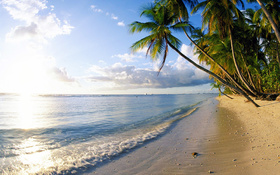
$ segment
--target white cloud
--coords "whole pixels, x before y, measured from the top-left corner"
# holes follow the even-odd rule
[[[144,47],[144,48],[137,51],[137,53],[141,53],[146,54],[147,52],[148,47]]]
[[[16,39],[16,38],[19,39],[23,39],[23,40],[35,37],[38,35],[37,24],[33,23],[32,23],[28,26],[18,26],[11,30],[11,32],[9,32],[6,36],[9,40]]]
[[[2,0],[2,3],[5,9],[9,12],[13,19],[20,20],[24,21],[31,22],[33,17],[37,15],[39,11],[47,8],[46,4],[46,0],[40,0],[42,1],[36,0]]]
[[[113,14],[111,14],[111,18],[115,20],[117,20],[119,18]]]
[[[121,59],[121,61],[128,62],[136,62],[138,61],[133,58],[143,58],[143,56],[139,55],[124,53],[126,54],[120,54],[114,55],[111,57],[116,57]]]
[[[107,63],[103,60],[99,60],[98,62],[102,64],[106,64]]]
[[[121,21],[116,24],[119,26],[125,26],[125,25],[124,21]]]
[[[61,22],[61,20],[57,17],[55,13],[52,13],[54,7],[52,4],[50,7],[50,12],[45,14],[40,12],[47,9],[47,0],[2,0],[2,4],[12,17],[13,19],[23,21],[26,25],[20,25],[13,28],[6,36],[6,41],[17,41],[28,40],[40,43],[45,43],[49,39],[53,38],[58,35],[70,34],[73,27],[66,21]]]
[[[54,9],[54,5],[51,5],[50,7],[52,12]]]
[[[90,8],[95,12],[102,13],[105,12],[101,9],[98,9],[95,5],[91,5]],[[105,14],[106,16],[110,16],[112,18],[110,19],[116,20],[120,19],[112,13],[106,12]],[[116,24],[119,26],[125,26],[125,25],[124,21],[120,21]]]
[[[94,12],[103,13],[103,10],[96,8],[96,6],[94,5],[89,6],[91,7],[91,8]]]
[[[183,44],[181,48],[181,52],[188,57],[197,64],[209,70],[210,68],[210,66],[202,64],[200,64],[198,59],[198,55],[194,55],[193,49],[194,51],[193,47]],[[185,62],[186,64],[187,65],[177,64],[178,67],[183,67],[181,68],[188,66],[186,67],[191,67],[195,68],[195,66],[194,66],[190,63],[186,61],[183,57],[179,56],[178,58],[181,59],[181,62]]]
[[[192,59],[192,61],[193,61],[198,64],[199,64],[198,56],[193,54],[195,53],[193,52],[194,48],[190,46],[183,44],[181,47],[181,52],[188,57]],[[181,55],[180,57],[182,58]]]
[[[68,74],[65,68],[61,68],[53,67],[52,68],[48,70],[49,74],[51,75],[57,80],[61,82],[67,82],[65,83],[71,82],[75,82],[76,80],[68,75]]]

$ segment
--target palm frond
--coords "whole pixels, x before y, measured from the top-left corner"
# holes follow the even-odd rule
[[[166,43],[165,47],[165,51],[164,54],[161,65],[159,69],[158,76],[163,67],[165,63],[167,57],[168,51],[168,45],[166,41],[165,45]]]
[[[143,23],[136,21],[134,22],[129,25],[130,27],[130,33],[140,32],[145,31],[149,32],[155,28],[153,27],[155,27],[158,25],[153,22],[149,22]]]
[[[138,41],[134,43],[131,47],[132,52],[136,52],[144,48],[145,47],[150,45],[153,41],[154,37],[153,35],[148,35],[150,36],[145,37]]]
[[[198,4],[192,9],[191,14],[195,14],[198,10],[205,7],[208,2],[206,1],[204,1]]]
[[[157,37],[156,42],[153,43],[150,53],[151,58],[155,60],[158,59],[164,49],[164,40],[162,38],[158,38]]]
[[[187,22],[179,22],[169,27],[175,31],[182,31],[184,29],[188,31],[192,31],[193,27],[194,26],[192,26]]]
[[[172,35],[168,35],[167,38],[168,40],[174,47],[179,48],[180,47],[182,43],[179,39]]]

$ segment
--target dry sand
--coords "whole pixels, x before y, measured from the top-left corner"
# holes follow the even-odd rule
[[[241,152],[236,152],[237,156],[241,156],[240,157],[240,161],[238,157],[237,158],[236,162],[238,169],[243,170],[238,174],[266,175],[280,175],[280,102],[274,101],[265,101],[255,100],[261,107],[257,108],[251,103],[247,102],[247,100],[240,96],[233,96],[233,100],[227,99],[229,98],[223,96],[223,97],[216,98],[220,101],[219,106],[221,110],[225,109],[233,115],[232,119],[229,114],[227,119],[238,121],[241,123],[242,128],[236,128],[236,131],[228,133],[230,135],[235,135],[236,139],[240,140],[236,146],[240,145],[243,149],[239,151]],[[240,137],[245,137],[244,139],[240,139]]]
[[[280,174],[280,102],[255,101],[261,105],[259,109],[247,102],[244,97],[234,96],[233,101],[226,97],[212,98],[201,104],[199,110],[187,117],[174,124],[164,135],[137,148],[121,156],[103,164],[87,173],[101,175],[115,174],[128,175],[137,174],[146,175],[153,174],[157,175],[190,174],[216,174],[259,175],[268,174],[272,175]],[[192,152],[197,152],[198,156],[194,158]]]

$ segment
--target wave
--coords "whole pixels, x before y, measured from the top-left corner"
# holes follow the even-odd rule
[[[0,174],[70,174],[84,171],[97,165],[105,161],[108,161],[117,156],[123,153],[131,150],[142,145],[148,141],[156,138],[160,135],[164,134],[169,127],[175,122],[183,118],[188,116],[198,109],[196,106],[200,103],[195,104],[190,106],[180,108],[170,112],[157,116],[120,128],[112,130],[114,134],[109,134],[102,137],[95,137],[95,139],[88,139],[84,138],[84,141],[73,142],[64,146],[56,145],[52,148],[46,149],[40,147],[35,139],[27,141],[26,150],[30,150],[28,152],[17,154],[17,159],[10,157],[5,157],[0,159],[1,164],[0,169]],[[35,146],[37,145],[37,150]]]

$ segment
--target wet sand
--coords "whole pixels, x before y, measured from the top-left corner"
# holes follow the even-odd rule
[[[247,103],[243,97],[236,97],[232,100],[225,97],[218,97],[219,103],[216,99],[212,98],[200,105],[200,108],[189,116],[177,122],[162,136],[122,155],[91,170],[88,174],[95,174],[102,175],[115,174],[128,175],[135,174],[144,175],[153,174],[157,175],[184,174],[255,174],[278,174],[280,171],[280,119],[279,113],[280,107],[280,102],[259,102],[262,108],[255,108],[251,103]],[[197,157],[192,156],[193,151],[198,153]],[[270,108],[276,110],[271,112]]]

